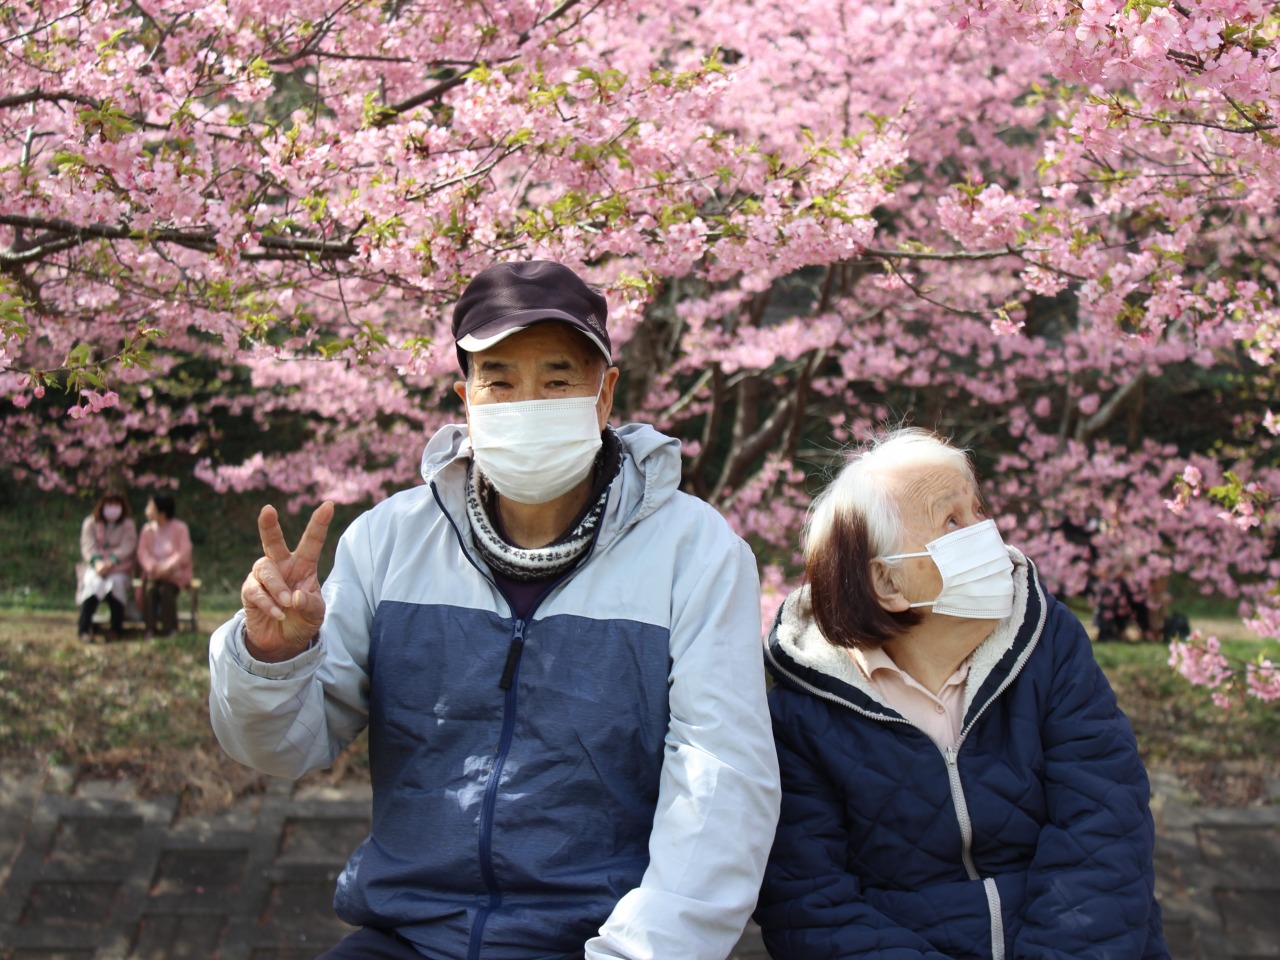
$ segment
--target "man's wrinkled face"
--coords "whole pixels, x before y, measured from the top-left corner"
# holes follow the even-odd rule
[[[590,341],[562,322],[546,321],[529,327],[470,357],[470,374],[467,381],[455,383],[455,390],[467,406],[494,403],[595,396],[599,393],[597,410],[601,430],[605,426],[612,408],[613,392],[619,371],[607,365],[603,357]]]

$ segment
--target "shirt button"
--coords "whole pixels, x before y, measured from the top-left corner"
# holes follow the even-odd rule
[[[945,712],[944,706],[940,704],[935,704],[935,711],[937,714],[941,714]]]

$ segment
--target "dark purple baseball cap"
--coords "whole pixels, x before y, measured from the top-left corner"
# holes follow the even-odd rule
[[[608,362],[612,364],[610,339],[606,327],[607,303],[603,295],[590,287],[568,267],[550,260],[497,264],[487,268],[473,278],[454,307],[452,326],[459,364],[465,373],[468,368],[468,354],[484,350],[509,336],[534,324],[546,321],[561,321],[581,332],[598,347]]]

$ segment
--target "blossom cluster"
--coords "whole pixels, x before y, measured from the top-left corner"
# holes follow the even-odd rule
[[[1214,704],[1227,709],[1232,703],[1231,693],[1241,672],[1222,651],[1220,641],[1214,636],[1204,636],[1196,629],[1186,641],[1175,641],[1170,644],[1169,665],[1191,683],[1211,690]],[[1260,655],[1257,660],[1241,664],[1244,675],[1243,691],[1247,696],[1266,702],[1280,700],[1280,666]]]
[[[807,502],[852,444],[886,421],[912,420],[972,448],[1005,535],[1032,555],[1055,590],[1085,596],[1115,577],[1155,600],[1174,588],[1241,598],[1262,636],[1280,636],[1274,609],[1280,452],[1274,361],[1280,348],[1280,144],[1280,15],[1262,0],[1201,0],[1191,6],[1117,0],[883,0],[613,0],[609,4],[294,2],[157,0],[143,7],[58,0],[14,6],[0,17],[0,254],[0,464],[19,480],[71,492],[108,480],[166,484],[161,464],[181,463],[217,491],[275,487],[298,510],[322,498],[366,503],[414,481],[425,436],[459,417],[449,308],[468,278],[495,260],[546,258],[568,263],[605,291],[622,382],[617,416],[651,421],[684,442],[684,488],[715,503],[755,548],[777,589],[794,580]]]

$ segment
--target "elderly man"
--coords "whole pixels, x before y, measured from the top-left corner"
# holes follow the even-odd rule
[[[317,508],[296,550],[289,550],[270,506],[259,517],[264,552],[242,588],[244,611],[214,634],[210,651],[212,724],[228,754],[263,771],[290,778],[324,765],[367,724],[374,798],[372,829],[339,878],[334,904],[341,919],[360,928],[324,957],[454,960],[533,960],[537,958],[725,958],[740,935],[756,897],[777,814],[777,774],[759,657],[758,585],[752,553],[710,506],[679,492],[679,443],[644,425],[608,426],[616,382],[603,297],[562,264],[534,262],[492,266],[474,278],[455,307],[453,322],[467,426],[447,425],[429,441],[421,464],[425,484],[392,497],[358,519],[340,538],[332,574],[319,590],[315,568],[333,507]]]
[[[1005,543],[982,505],[972,466],[964,453],[923,430],[903,429],[879,437],[854,455],[813,507],[805,550],[807,585],[787,599],[768,647],[769,667],[778,682],[769,695],[784,785],[781,818],[756,915],[774,960],[831,960],[855,957],[936,960],[961,957],[1123,960],[1168,960],[1153,885],[1153,830],[1146,775],[1129,725],[1096,662],[1081,622],[1042,587],[1029,560]]]

